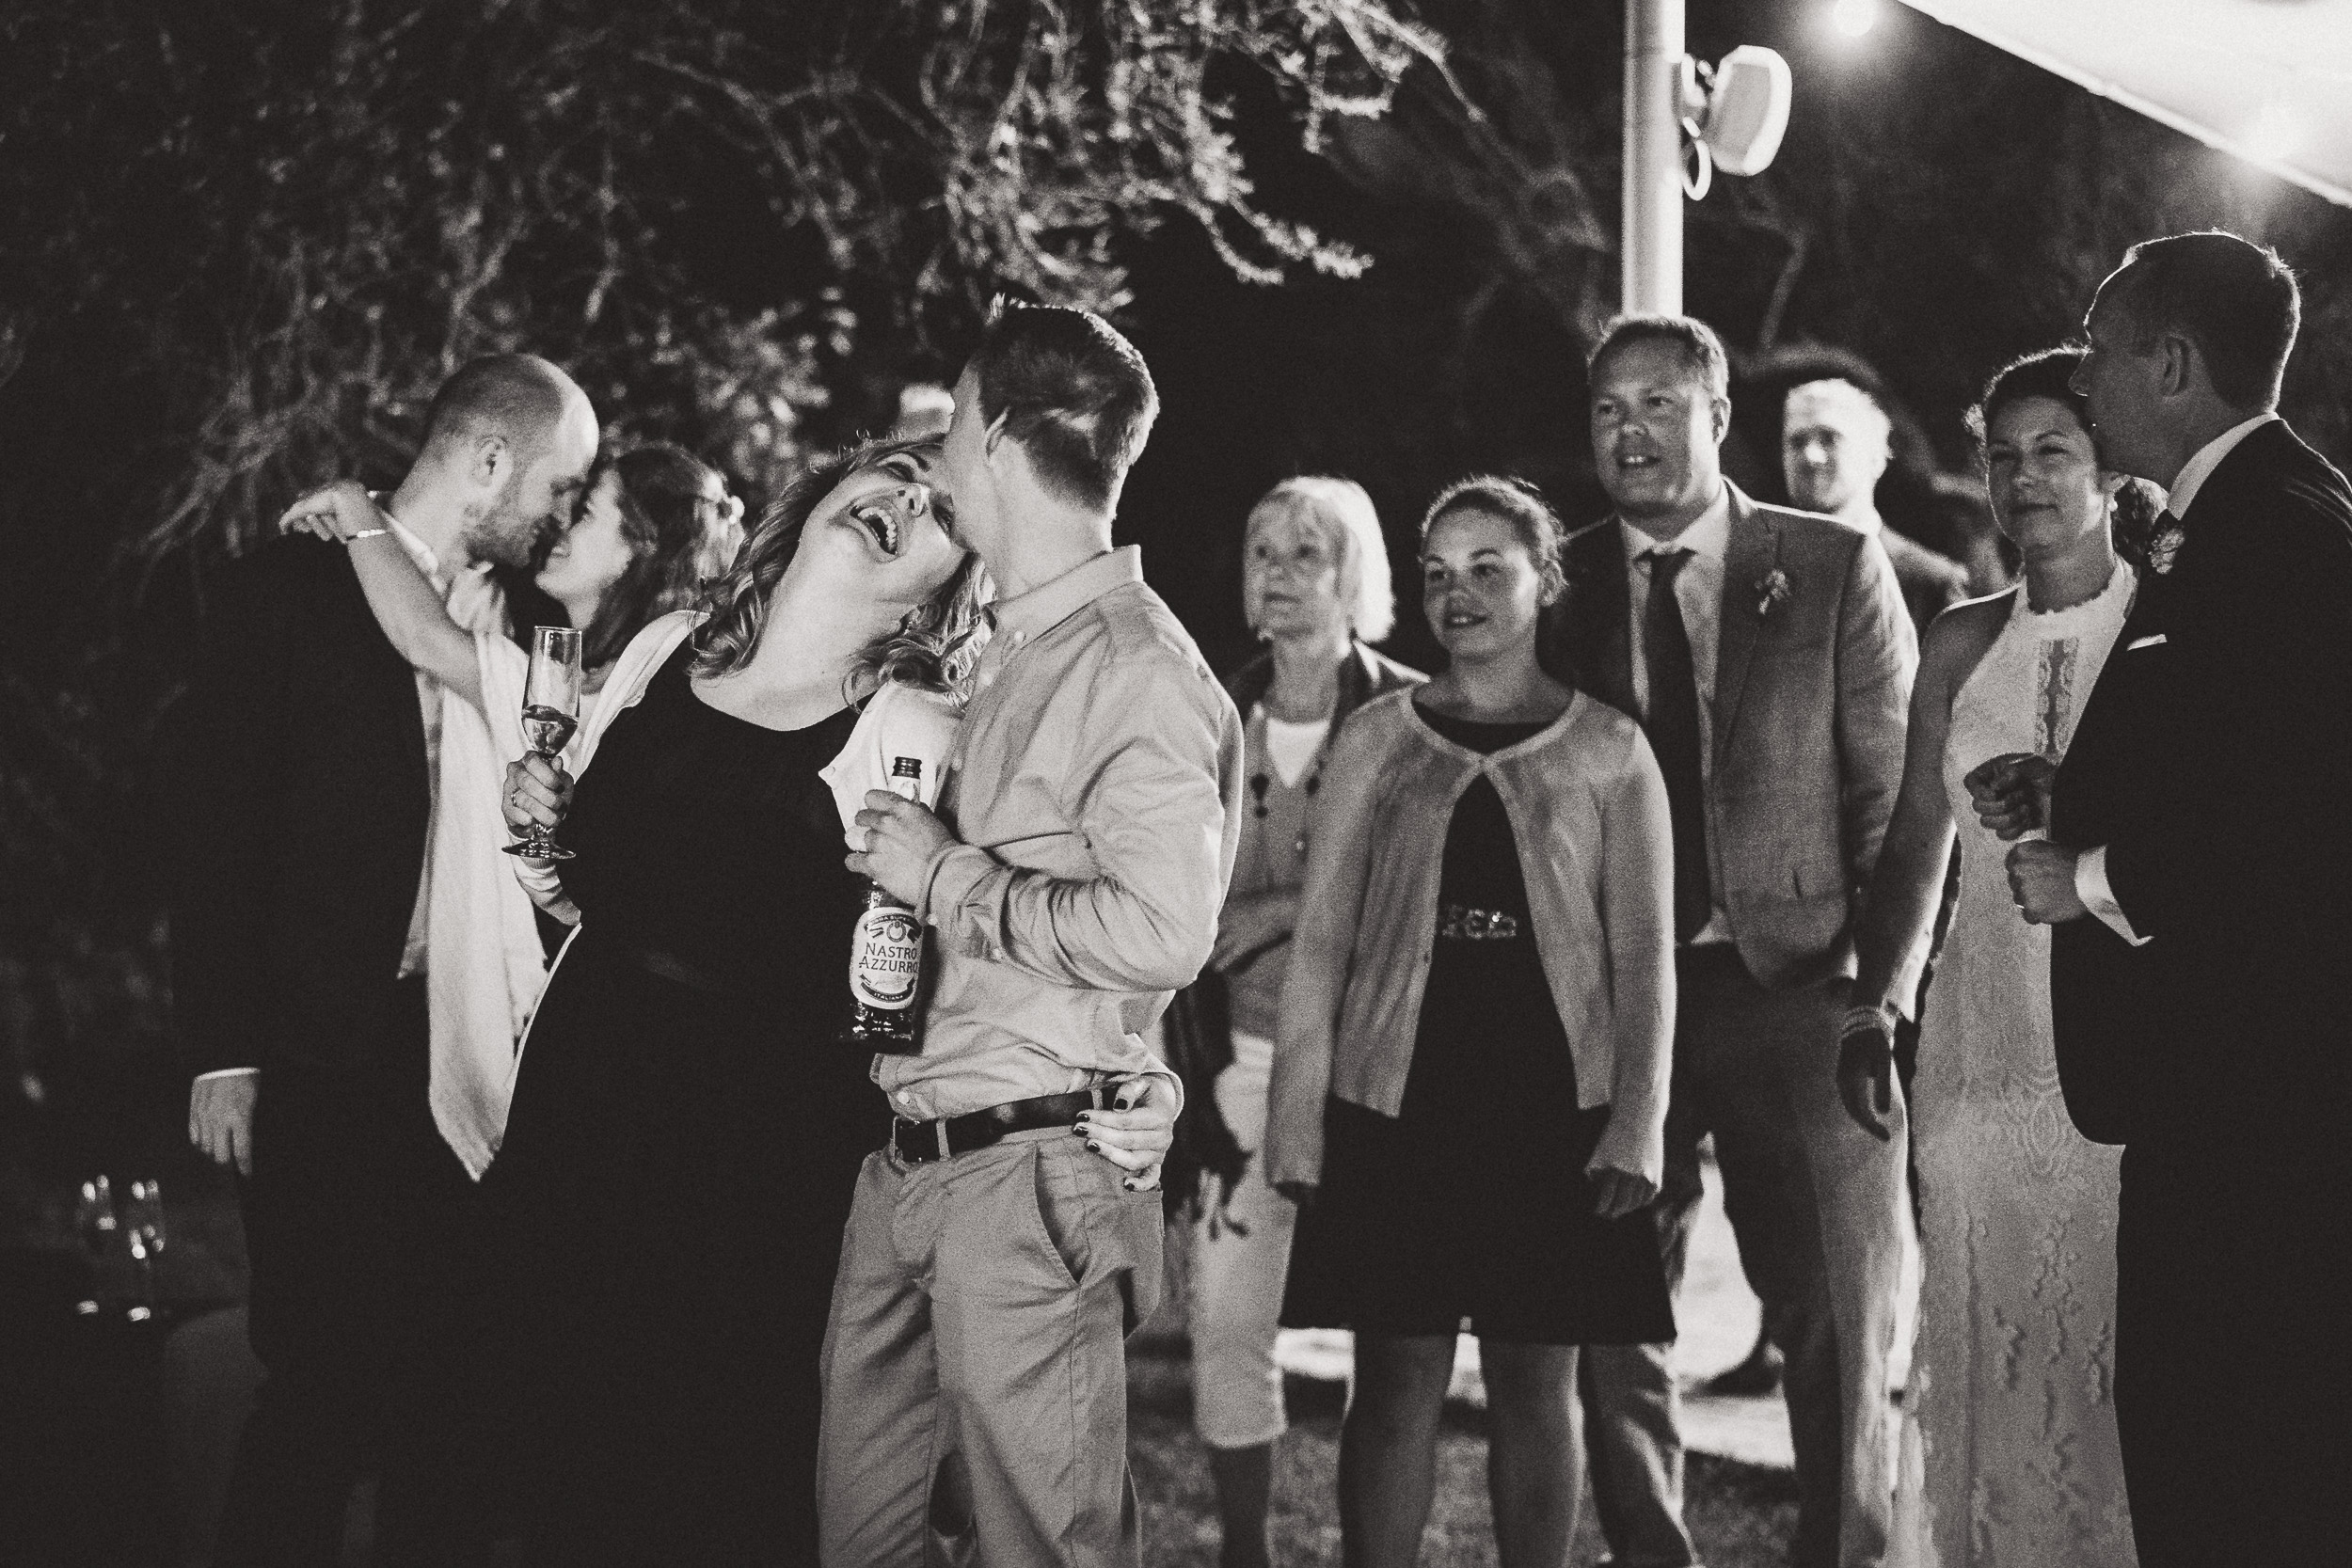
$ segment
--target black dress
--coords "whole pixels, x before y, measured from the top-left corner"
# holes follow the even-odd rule
[[[1608,1122],[1609,1107],[1578,1110],[1574,1064],[1534,943],[1532,914],[1510,821],[1494,784],[1481,774],[1465,790],[1448,825],[1439,880],[1438,932],[1399,1117],[1392,1118],[1335,1098],[1327,1101],[1324,1176],[1316,1204],[1300,1219],[1282,1318],[1285,1325],[1343,1327],[1389,1336],[1449,1335],[1463,1329],[1507,1343],[1655,1343],[1674,1338],[1673,1315],[1654,1224],[1646,1212],[1611,1222],[1594,1213],[1595,1189],[1583,1169]],[[1487,754],[1533,736],[1544,723],[1474,723],[1414,705],[1421,721],[1462,747]]]
[[[610,731],[563,827],[564,886],[584,917],[543,999],[523,1056],[504,1145],[485,1183],[498,1224],[517,1374],[531,1558],[540,1562],[812,1563],[818,1357],[845,1222],[862,1156],[882,1143],[889,1113],[868,1077],[869,1057],[834,1044],[846,1003],[850,934],[860,905],[833,799],[816,772],[843,748],[856,717],[847,710],[802,731],[773,732],[708,708],[690,689],[684,646]]]

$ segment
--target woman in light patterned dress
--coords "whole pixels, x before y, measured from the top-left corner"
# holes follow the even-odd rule
[[[1921,1212],[1923,1282],[1890,1563],[1953,1568],[2129,1568],[2136,1562],[2111,1398],[2119,1149],[2084,1141],[2066,1116],[2055,1066],[2048,993],[2049,931],[2018,918],[2005,873],[2007,847],[1979,826],[1962,780],[1977,765],[2004,752],[2059,758],[2123,622],[2137,581],[2116,541],[2140,533],[2154,508],[2141,489],[2098,468],[2083,403],[2068,388],[2080,355],[2055,350],[2020,360],[1994,376],[1970,423],[1982,443],[1994,517],[2024,556],[2023,585],[1945,611],[1928,629],[1912,702],[1905,776],[1867,901],[1854,1007],[1841,1026],[1840,1083],[1851,1113],[1875,1132],[1891,1106],[1894,974],[1932,921],[1957,824],[1963,836],[1960,898],[1927,1000],[1910,1113]]]

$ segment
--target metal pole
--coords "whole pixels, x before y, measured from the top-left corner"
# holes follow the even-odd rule
[[[1685,54],[1685,0],[1627,0],[1622,217],[1622,309],[1627,311],[1679,313],[1682,309],[1682,251],[1683,225],[1679,87],[1681,66]]]

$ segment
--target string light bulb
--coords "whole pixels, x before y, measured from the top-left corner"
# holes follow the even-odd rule
[[[2302,141],[2301,128],[2293,115],[2279,105],[2274,104],[2264,107],[2237,145],[2244,156],[2257,164],[2273,165],[2282,162],[2294,153]]]
[[[1879,0],[1836,0],[1831,9],[1831,23],[1837,30],[1848,38],[1858,39],[1868,33],[1878,20]]]

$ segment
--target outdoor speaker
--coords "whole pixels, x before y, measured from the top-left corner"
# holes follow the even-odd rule
[[[1772,164],[1783,138],[1790,113],[1792,80],[1788,65],[1777,52],[1762,46],[1745,44],[1733,50],[1715,66],[1701,137],[1717,166],[1729,175],[1756,175]]]

